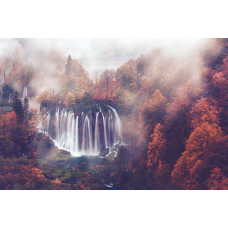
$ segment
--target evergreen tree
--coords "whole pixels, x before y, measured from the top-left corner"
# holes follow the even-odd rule
[[[68,66],[70,64],[72,60],[71,55],[69,55],[67,61]]]
[[[10,99],[9,98],[9,95],[13,93],[14,92],[12,87],[6,84],[4,84],[2,88],[2,98],[6,100]]]
[[[25,97],[23,103],[24,103],[23,106],[24,117],[26,122],[26,126],[27,124],[28,113],[29,107],[29,102],[27,98],[28,97]]]
[[[17,116],[17,123],[21,123],[23,120],[24,116],[24,112],[21,99],[18,96],[18,92],[15,92],[13,98],[12,103],[13,109],[15,112]]]

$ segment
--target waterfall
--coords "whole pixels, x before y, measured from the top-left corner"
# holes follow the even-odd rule
[[[103,123],[104,131],[104,135],[105,145],[105,149],[108,148],[107,135],[106,121],[106,117],[105,119],[103,112],[102,114]]]
[[[95,127],[95,131],[94,146],[94,153],[97,154],[99,153],[100,147],[99,131],[99,127],[98,122],[99,112],[96,113]]]
[[[23,90],[23,99],[24,101],[25,97],[27,97],[27,87],[25,86]]]
[[[73,156],[74,154],[76,156],[78,154],[79,150],[79,138],[78,123],[78,115],[76,118],[75,134],[75,147],[73,152]]]
[[[122,127],[120,119],[116,110],[110,106],[109,106],[113,112],[115,116],[116,121],[115,122],[115,138],[116,140],[120,140],[121,142],[122,138]]]
[[[46,118],[46,125],[47,123],[46,127],[47,131],[49,131],[50,125],[50,114],[49,112]]]
[[[100,110],[96,112],[89,111],[88,113],[83,113],[76,115],[71,111],[69,111],[63,108],[57,108],[55,112],[51,115],[48,111],[44,126],[44,131],[47,132],[58,148],[66,150],[70,152],[74,156],[99,156],[102,151],[106,150],[110,151],[115,145],[117,143],[122,141],[122,132],[121,121],[118,114],[116,110],[110,106],[108,106],[108,110],[104,111]]]
[[[8,102],[9,102],[10,104],[11,100],[12,93],[9,94]]]
[[[82,153],[89,155],[92,155],[93,151],[92,142],[92,138],[91,123],[88,117],[88,115],[86,115],[83,126],[82,141]]]

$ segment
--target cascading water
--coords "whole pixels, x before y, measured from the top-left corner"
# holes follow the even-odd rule
[[[54,114],[50,115],[50,113],[48,113],[44,121],[43,126],[44,131],[52,138],[54,142],[57,147],[69,151],[72,156],[99,156],[102,151],[106,150],[110,152],[115,145],[122,143],[122,132],[121,121],[118,114],[116,110],[110,106],[107,106],[107,110],[103,112],[100,107],[100,110],[96,112],[91,111],[86,114],[82,113],[79,115],[75,115],[72,111],[68,111],[64,109],[57,108]]]
[[[23,90],[23,99],[24,101],[25,97],[27,97],[27,87],[25,86]]]
[[[10,104],[11,100],[12,93],[9,94],[8,102],[9,102]]]
[[[118,138],[122,139],[122,128],[120,119],[116,110],[110,106],[108,106],[113,112],[115,116],[115,121],[116,119],[115,124],[115,139],[119,139]]]

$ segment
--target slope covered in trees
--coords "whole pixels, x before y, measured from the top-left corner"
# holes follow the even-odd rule
[[[209,39],[204,42],[200,48],[196,48],[187,53],[171,52],[163,48],[154,49],[136,59],[131,59],[115,70],[106,69],[100,76],[98,80],[93,81],[77,60],[69,56],[66,62],[58,53],[52,51],[49,55],[48,60],[54,67],[55,77],[51,80],[47,75],[50,85],[40,88],[34,88],[34,83],[45,80],[42,69],[30,66],[28,71],[26,60],[15,54],[12,64],[6,59],[0,59],[0,72],[3,78],[1,98],[0,117],[0,162],[2,163],[0,171],[0,188],[5,189],[173,189],[228,189],[228,39]],[[121,118],[123,131],[124,144],[120,146],[116,157],[89,158],[83,157],[74,161],[66,151],[58,150],[49,138],[37,130],[41,119],[46,119],[47,110],[52,112],[58,107],[63,107],[75,112],[91,110],[108,105],[116,108]],[[24,86],[28,87],[28,97],[21,99]]]

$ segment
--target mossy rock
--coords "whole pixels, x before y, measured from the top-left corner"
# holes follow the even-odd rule
[[[55,145],[47,154],[45,158],[45,160],[50,161],[67,161],[69,160],[71,156],[70,152],[60,149],[58,149]]]
[[[109,153],[109,149],[103,149],[100,154],[100,156],[104,157],[108,155]]]
[[[112,151],[104,157],[106,158],[106,159],[110,161],[113,161],[117,155],[117,152],[116,151]]]

